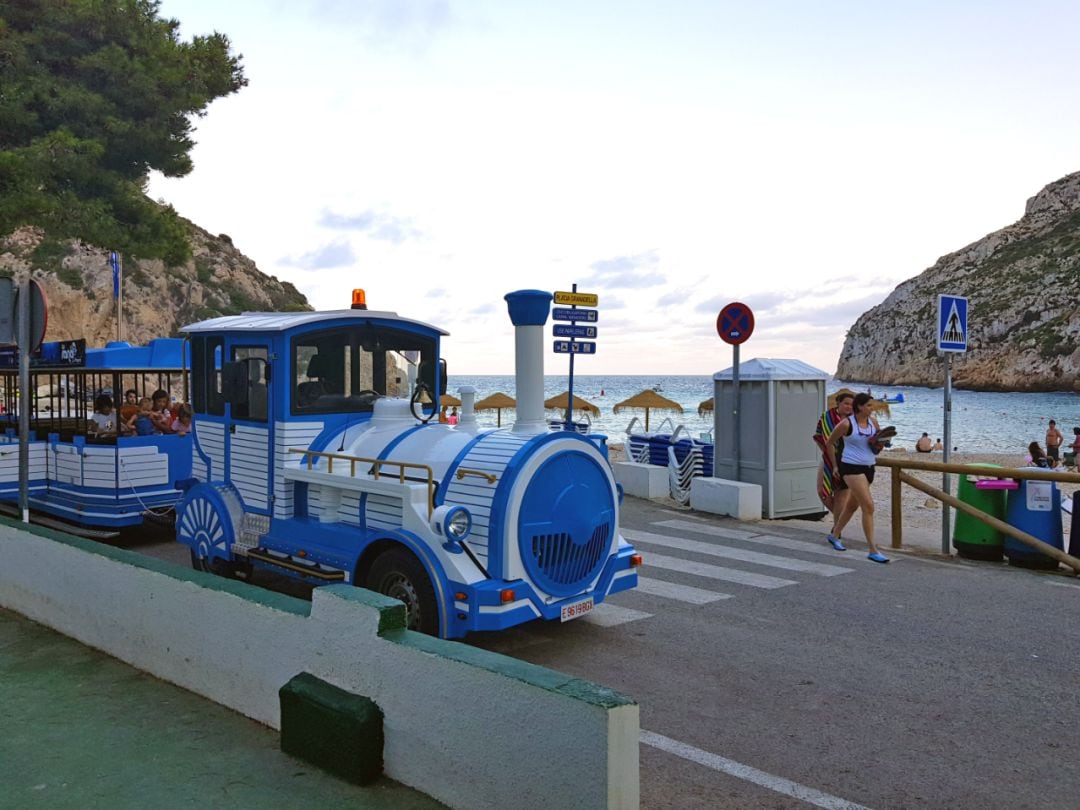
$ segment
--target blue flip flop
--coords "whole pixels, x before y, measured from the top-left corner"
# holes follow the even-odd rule
[[[840,538],[837,537],[830,533],[827,537],[827,540],[836,551],[845,551],[846,549],[842,542]]]
[[[890,563],[890,559],[878,552],[874,552],[869,554],[868,555],[868,559],[874,562],[879,563]]]

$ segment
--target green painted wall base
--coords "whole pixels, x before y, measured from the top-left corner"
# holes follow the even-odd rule
[[[279,690],[281,717],[281,748],[285,753],[317,766],[351,783],[362,785],[370,783],[383,773],[383,713],[370,698],[355,695],[323,681],[308,673],[300,673]]]

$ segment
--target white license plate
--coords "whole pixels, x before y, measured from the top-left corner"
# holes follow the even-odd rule
[[[592,611],[594,606],[594,601],[592,597],[570,604],[563,605],[561,609],[561,621],[563,622],[577,618],[586,614]]]

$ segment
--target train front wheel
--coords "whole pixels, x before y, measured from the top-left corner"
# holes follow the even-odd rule
[[[416,557],[402,549],[391,549],[382,553],[373,563],[366,581],[366,588],[403,601],[407,609],[406,628],[431,635],[439,635],[438,608],[434,589],[429,577]]]

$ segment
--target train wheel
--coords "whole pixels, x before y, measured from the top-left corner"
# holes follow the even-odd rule
[[[438,635],[439,629],[438,608],[434,589],[430,580],[419,561],[409,552],[399,549],[391,549],[381,554],[372,565],[366,583],[367,588],[402,601],[406,605],[407,613],[406,628],[432,635]]]

